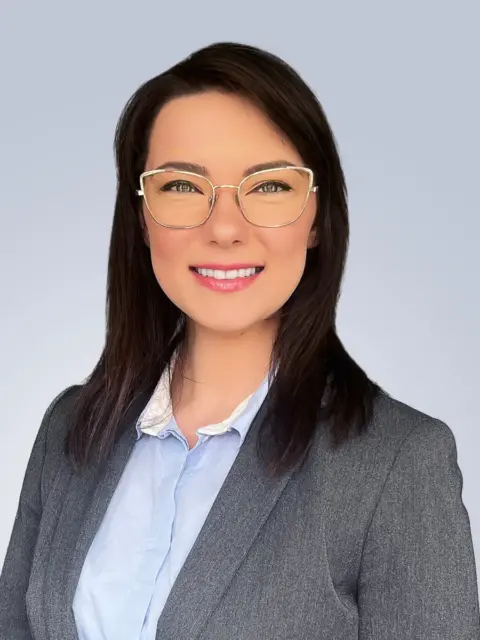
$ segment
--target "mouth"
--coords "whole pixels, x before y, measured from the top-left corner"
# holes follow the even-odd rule
[[[214,269],[190,266],[189,269],[199,275],[208,278],[212,278],[216,280],[235,280],[241,278],[249,278],[259,274],[264,270],[264,266],[256,266],[241,268],[223,270],[225,269]]]
[[[221,293],[230,293],[239,292],[253,286],[264,270],[265,266],[258,266],[238,265],[236,269],[224,269],[201,267],[190,267],[190,271],[198,284],[214,292]],[[218,265],[211,265],[212,267]]]

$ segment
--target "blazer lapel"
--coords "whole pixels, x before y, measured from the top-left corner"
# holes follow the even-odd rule
[[[265,521],[294,472],[287,472],[280,478],[268,478],[256,451],[258,429],[265,417],[268,399],[268,395],[253,421],[232,467],[180,572],[172,588],[158,623],[156,640],[194,640],[198,638],[214,608],[218,603]]]
[[[46,637],[59,638],[66,640],[78,640],[78,636],[72,607],[76,589],[87,553],[106,511],[135,443],[135,424],[150,395],[144,392],[132,405],[119,428],[119,434],[112,453],[107,462],[98,468],[90,467],[78,474],[74,474],[68,469],[64,469],[56,485],[60,491],[63,483],[63,502],[58,523],[51,546],[52,550],[45,579],[45,589],[49,596],[45,605],[45,621],[48,632]]]
[[[258,533],[294,472],[285,473],[281,478],[268,478],[256,450],[258,430],[265,417],[268,399],[268,395],[253,421],[241,448],[196,540],[173,586],[158,622],[156,640],[196,640],[204,627]],[[52,500],[59,512],[57,524],[48,547],[50,555],[46,567],[43,590],[48,596],[45,600],[45,617],[46,637],[79,640],[72,607],[76,589],[86,556],[129,458],[135,443],[135,424],[151,394],[145,392],[134,403],[119,430],[119,436],[112,454],[105,465],[98,468],[91,467],[75,475],[65,465],[56,481]]]

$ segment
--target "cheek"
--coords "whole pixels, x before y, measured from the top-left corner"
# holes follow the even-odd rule
[[[275,234],[270,236],[269,241],[265,240],[266,258],[269,273],[265,281],[266,290],[265,295],[271,297],[271,301],[279,307],[283,305],[293,293],[301,280],[305,267],[308,236],[308,231],[292,226],[277,229]]]
[[[310,227],[304,224],[294,224],[289,226],[268,230],[271,233],[265,234],[264,245],[266,248],[266,254],[267,260],[275,264],[277,269],[287,270],[291,269],[298,270],[303,268],[305,262],[308,243],[308,235]]]
[[[188,232],[164,228],[157,225],[148,223],[148,230],[152,267],[156,278],[159,284],[170,298],[178,280],[181,276],[179,266],[181,265],[185,270],[185,261],[180,260],[182,256],[186,255],[187,238]]]

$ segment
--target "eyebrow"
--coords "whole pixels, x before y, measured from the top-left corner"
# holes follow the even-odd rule
[[[206,166],[194,163],[182,161],[169,161],[155,168],[155,170],[170,169],[182,171],[190,171],[207,177],[211,177]],[[243,173],[243,178],[255,172],[268,169],[297,166],[304,166],[303,164],[293,163],[284,159],[280,159],[274,161],[264,162],[253,165],[246,168]]]

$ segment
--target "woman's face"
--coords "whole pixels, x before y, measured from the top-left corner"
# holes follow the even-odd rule
[[[316,208],[314,193],[310,193],[304,212],[293,224],[276,228],[255,227],[244,218],[235,200],[234,189],[219,189],[212,215],[202,226],[188,229],[165,228],[156,223],[143,204],[146,237],[151,253],[152,266],[159,285],[174,304],[199,326],[222,333],[240,332],[262,325],[278,311],[293,293],[304,271],[307,249],[314,244],[313,224]],[[304,165],[303,160],[288,140],[272,126],[261,111],[242,98],[212,91],[174,99],[162,108],[155,120],[150,139],[145,171],[154,169],[168,162],[196,163],[207,168],[211,182],[215,185],[239,185],[246,168],[261,163],[284,160],[296,165]],[[211,288],[190,267],[201,265],[214,265],[225,270],[239,264],[265,267],[246,287],[233,291]],[[218,282],[219,286],[229,283],[229,279]]]

